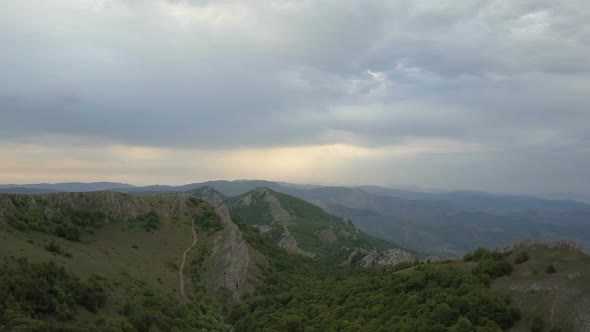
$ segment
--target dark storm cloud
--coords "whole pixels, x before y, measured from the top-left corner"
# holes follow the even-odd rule
[[[544,0],[488,1],[283,1],[269,0],[239,1],[157,0],[51,1],[43,2],[10,0],[3,2],[0,12],[0,139],[8,143],[29,142],[46,135],[83,136],[96,142],[162,147],[225,148],[307,145],[342,143],[372,147],[396,145],[417,137],[477,144],[484,151],[505,151],[493,154],[499,164],[516,160],[510,151],[534,151],[535,160],[543,160],[543,147],[566,149],[581,168],[587,159],[572,156],[589,150],[590,38],[590,4],[583,0],[553,1]]]

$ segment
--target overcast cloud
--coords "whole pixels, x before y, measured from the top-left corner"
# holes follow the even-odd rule
[[[0,7],[0,153],[4,161],[0,167],[0,182],[99,180],[181,183],[216,178],[263,178],[303,182],[400,184],[513,192],[590,191],[590,3],[583,0],[456,0],[452,1],[252,0],[248,1],[132,0],[3,0]]]

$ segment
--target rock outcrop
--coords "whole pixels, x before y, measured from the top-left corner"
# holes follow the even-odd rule
[[[237,225],[231,219],[228,208],[224,205],[221,205],[216,208],[216,212],[220,218],[224,226],[220,251],[218,257],[212,270],[217,271],[214,277],[215,286],[230,293],[232,302],[239,302],[243,295],[251,291],[253,287],[248,284],[248,273],[250,262],[250,258],[249,249]]]
[[[364,267],[385,266],[396,265],[403,262],[412,262],[418,260],[416,256],[406,251],[399,249],[391,249],[386,251],[381,252],[373,251],[370,252],[360,260],[360,264]]]
[[[495,250],[499,252],[506,252],[520,249],[528,247],[532,247],[539,246],[545,247],[553,249],[561,249],[575,251],[579,252],[583,252],[584,248],[582,245],[573,241],[566,240],[548,241],[538,241],[526,240],[507,246],[496,248]]]
[[[297,241],[289,231],[287,227],[285,226],[284,226],[281,240],[278,243],[279,246],[285,249],[290,252],[301,255],[311,257],[316,256],[312,253],[302,250],[298,245]]]
[[[121,193],[109,191],[102,191],[98,192],[74,192],[54,193],[35,195],[20,195],[0,194],[0,219],[5,215],[19,208],[37,209],[42,208],[47,216],[51,216],[56,210],[70,209],[81,210],[85,209],[94,210],[98,210],[112,217],[119,217],[128,219],[137,217],[150,211],[151,207],[149,203],[142,199],[136,197]]]

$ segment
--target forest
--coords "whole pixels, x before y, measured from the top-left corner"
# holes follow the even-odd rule
[[[151,289],[144,283],[134,282],[124,288],[125,299],[111,297],[124,286],[98,275],[92,275],[82,280],[62,266],[52,262],[30,264],[26,259],[15,258],[0,268],[0,328],[17,331],[134,331],[145,332],[168,331],[338,331],[495,331],[507,329],[520,319],[521,313],[510,305],[510,298],[498,296],[489,289],[490,280],[512,273],[512,265],[508,260],[509,253],[493,252],[480,248],[466,255],[463,260],[434,263],[407,262],[394,266],[370,268],[341,264],[345,250],[318,260],[289,253],[234,214],[233,218],[250,246],[266,257],[266,263],[259,266],[261,274],[254,293],[246,296],[239,304],[219,304],[209,299],[199,273],[204,268],[202,256],[192,259],[191,274],[194,294],[190,294],[188,303]],[[34,211],[9,218],[11,223],[18,221],[38,231],[60,237],[57,227],[67,225],[84,232],[101,226],[106,217],[98,212],[67,211],[50,220],[36,218]],[[199,201],[193,202],[205,206],[195,218],[195,226],[201,234],[219,232],[222,227],[212,208]],[[150,213],[136,218],[145,230],[158,232],[160,221],[157,214]],[[117,314],[101,315],[102,308],[114,304]],[[88,313],[95,313],[99,319],[88,319]],[[46,229],[36,228],[38,224],[45,224]],[[526,258],[517,257],[519,263]],[[47,247],[56,246],[51,241]]]

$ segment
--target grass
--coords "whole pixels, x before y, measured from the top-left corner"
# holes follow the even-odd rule
[[[534,319],[539,318],[543,320],[544,331],[548,331],[553,327],[559,327],[564,331],[582,330],[578,324],[590,322],[590,299],[588,295],[590,291],[590,258],[582,253],[566,249],[553,249],[543,246],[533,246],[515,251],[512,255],[513,260],[525,249],[529,256],[527,261],[514,265],[514,270],[511,275],[499,278],[492,282],[491,288],[500,293],[511,297],[514,304],[518,306],[525,318],[514,331],[530,331]],[[546,267],[553,264],[557,272],[550,274],[546,273]],[[585,328],[590,328],[587,324]]]
[[[53,261],[82,278],[86,278],[95,274],[105,278],[110,283],[108,300],[105,309],[96,314],[87,312],[81,314],[81,317],[93,320],[102,316],[116,315],[120,309],[114,303],[120,303],[137,289],[150,288],[157,292],[170,295],[180,300],[178,270],[167,268],[170,264],[178,264],[183,251],[192,240],[191,219],[196,210],[190,206],[172,215],[166,213],[175,202],[176,197],[169,195],[145,197],[160,216],[157,229],[150,227],[150,232],[145,231],[145,220],[122,223],[107,223],[92,233],[82,234],[79,242],[71,241],[45,233],[28,230],[20,231],[7,225],[0,225],[0,260],[9,265],[15,258],[26,257],[33,263]],[[70,257],[59,253],[69,253]]]

